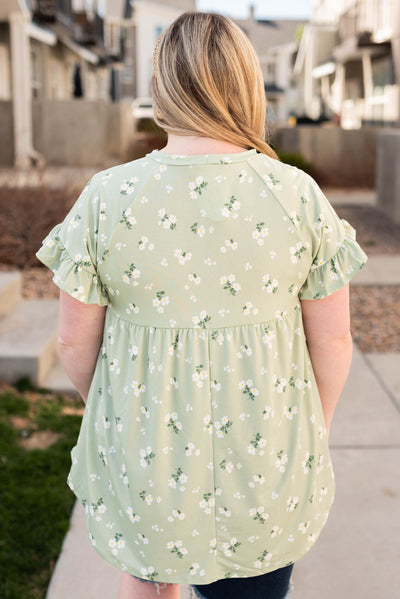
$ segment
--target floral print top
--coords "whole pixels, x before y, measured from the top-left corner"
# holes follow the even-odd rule
[[[86,509],[88,531],[92,544],[101,556],[119,568],[141,578],[166,582],[204,584],[226,577],[252,577],[295,562],[312,548],[326,521],[334,497],[334,480],[322,410],[304,335],[300,299],[323,298],[345,285],[367,260],[349,223],[340,220],[315,182],[303,172],[250,149],[236,154],[171,155],[155,150],[140,159],[94,174],[64,221],[50,232],[36,256],[54,272],[54,283],[82,302],[107,306],[105,332],[67,482]]]

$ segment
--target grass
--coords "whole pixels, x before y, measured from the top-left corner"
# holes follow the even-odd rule
[[[1,509],[0,532],[0,598],[5,599],[41,599],[45,597],[50,578],[64,538],[69,526],[69,520],[75,497],[65,483],[70,466],[70,451],[76,441],[80,426],[82,401],[66,396],[57,396],[44,390],[37,390],[25,383],[15,387],[0,385],[0,501]],[[33,448],[40,437],[39,447]],[[46,434],[50,443],[46,444]]]

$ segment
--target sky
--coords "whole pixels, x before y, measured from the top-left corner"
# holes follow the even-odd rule
[[[247,18],[249,11],[249,4],[255,5],[255,18],[293,18],[308,19],[310,15],[311,0],[215,0],[196,0],[196,6],[198,10],[212,11],[216,11],[233,18]]]

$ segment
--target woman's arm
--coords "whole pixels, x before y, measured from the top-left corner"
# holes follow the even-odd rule
[[[68,376],[86,403],[103,335],[106,307],[95,304],[84,304],[63,291],[60,291],[59,314],[59,323],[57,343],[57,351],[61,362]]]
[[[325,298],[318,300],[301,300],[303,321],[307,343],[320,396],[328,435],[335,408],[349,373],[352,356],[352,340],[350,330],[349,285],[346,286]]]

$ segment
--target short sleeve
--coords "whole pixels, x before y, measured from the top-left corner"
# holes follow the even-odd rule
[[[94,176],[87,184],[74,205],[62,223],[56,225],[42,242],[42,246],[36,254],[37,258],[54,273],[53,282],[62,290],[82,302],[88,304],[98,304],[103,306],[108,304],[108,297],[97,272],[97,243],[99,212],[99,196]]]
[[[319,187],[311,177],[306,176],[306,182],[300,200],[302,204],[302,213],[301,224],[302,234],[307,236],[312,255],[312,262],[310,270],[299,294],[299,299],[321,299],[335,292],[346,285],[351,279],[366,263],[367,257],[357,242],[355,229],[345,219],[340,219]]]

